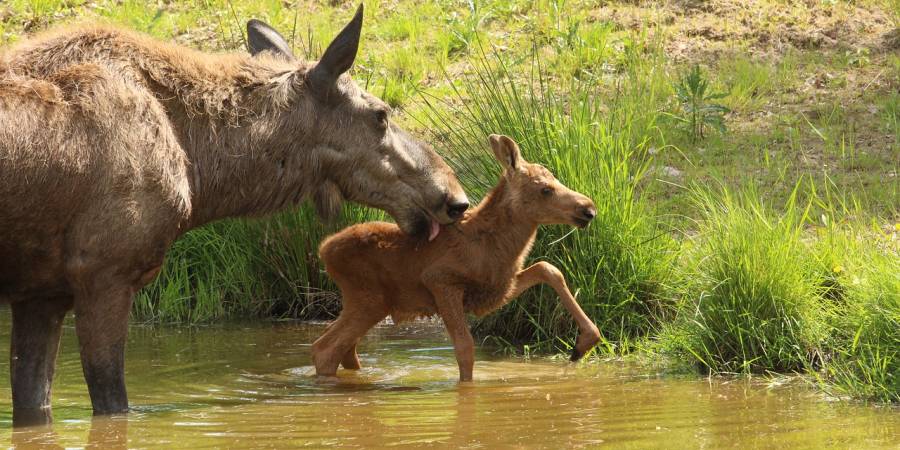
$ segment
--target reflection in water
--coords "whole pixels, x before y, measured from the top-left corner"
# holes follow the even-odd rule
[[[11,430],[7,355],[0,355],[0,446],[117,448],[342,446],[367,448],[394,445],[413,447],[428,445],[464,448],[485,447],[593,447],[604,443],[616,448],[673,447],[892,447],[900,438],[900,415],[896,409],[826,402],[802,385],[770,386],[754,381],[656,377],[619,363],[573,365],[565,361],[504,359],[485,351],[478,356],[474,383],[457,384],[457,364],[443,332],[425,323],[404,327],[381,327],[359,347],[363,370],[356,372],[340,371],[336,379],[317,379],[310,364],[309,346],[322,330],[322,325],[284,323],[202,328],[132,328],[129,345],[127,373],[133,411],[128,416],[92,419],[72,328],[66,328],[54,390],[54,425]],[[0,309],[0,349],[8,345],[8,311]]]
[[[128,418],[124,416],[112,416],[110,417],[95,417],[90,420],[90,428],[87,435],[87,442],[85,447],[89,449],[106,449],[115,450],[128,448],[127,432],[128,424]],[[11,444],[15,449],[61,449],[65,448],[60,442],[60,438],[54,430],[52,424],[24,427],[17,427],[11,434]]]

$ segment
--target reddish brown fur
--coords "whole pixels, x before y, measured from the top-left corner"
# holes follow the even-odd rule
[[[599,331],[576,303],[560,271],[549,263],[541,262],[522,270],[523,263],[532,247],[539,224],[569,224],[585,227],[596,212],[590,199],[565,187],[545,168],[522,160],[517,145],[509,137],[492,135],[490,141],[497,158],[506,167],[501,180],[479,205],[457,224],[444,227],[435,240],[427,243],[404,235],[394,224],[375,222],[352,226],[326,239],[319,249],[328,273],[340,287],[343,297],[343,310],[338,318],[313,345],[313,357],[318,375],[334,375],[340,362],[347,369],[359,368],[355,345],[371,327],[389,315],[396,321],[437,314],[441,316],[454,343],[462,381],[471,380],[473,364],[473,341],[464,317],[467,312],[481,316],[495,310],[535,284],[546,283],[553,287],[581,330],[573,352],[573,360],[579,358],[599,341]]]

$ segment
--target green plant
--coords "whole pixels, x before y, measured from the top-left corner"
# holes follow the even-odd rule
[[[476,1],[467,2],[467,10],[465,14],[462,14],[454,12],[447,16],[446,25],[450,31],[446,36],[444,45],[446,56],[450,58],[467,53],[472,45],[476,42],[479,30],[485,21],[489,20],[492,16],[491,10],[486,10]]]
[[[900,29],[900,0],[884,0],[885,7],[893,20],[896,29]]]
[[[722,133],[726,133],[725,114],[731,111],[727,107],[711,101],[725,98],[728,94],[723,92],[715,93],[709,92],[709,82],[704,76],[698,63],[688,71],[674,87],[675,95],[680,107],[680,112],[668,115],[681,123],[688,129],[688,133],[692,142],[696,142],[705,138],[707,127],[711,127]]]
[[[691,190],[701,216],[698,234],[686,242],[682,296],[677,318],[663,335],[671,348],[707,371],[744,373],[774,371],[802,371],[816,361],[824,330],[819,300],[819,283],[815,267],[801,238],[805,214],[796,205],[796,187],[782,214],[776,214],[762,204],[756,191],[749,188],[736,196],[725,189],[714,191],[696,187]]]
[[[827,285],[829,335],[826,343],[827,363],[824,370],[818,374],[826,390],[853,395],[854,397],[884,402],[900,402],[900,276],[896,269],[900,248],[895,239],[899,226],[895,224],[895,230],[886,232],[857,225],[839,225],[829,224],[823,228],[816,245],[818,260]]]

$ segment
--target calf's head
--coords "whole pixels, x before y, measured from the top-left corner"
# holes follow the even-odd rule
[[[364,9],[361,4],[354,17],[330,44],[318,63],[297,62],[295,70],[276,77],[289,91],[294,116],[289,118],[288,128],[294,127],[292,133],[312,143],[320,182],[313,194],[313,200],[319,213],[327,218],[338,213],[344,199],[387,211],[407,234],[423,234],[460,219],[470,204],[453,171],[430,146],[412,137],[392,121],[390,108],[385,102],[357,86],[346,73],[353,64],[359,43]],[[248,44],[253,55],[265,54],[295,62],[290,46],[277,31],[260,21],[253,20],[248,23]]]
[[[566,187],[556,179],[552,173],[543,166],[525,161],[516,142],[508,136],[498,135],[490,135],[489,141],[496,158],[504,168],[503,176],[506,181],[513,208],[521,213],[521,217],[526,217],[538,224],[568,224],[582,228],[586,227],[596,215],[596,207],[591,199]]]

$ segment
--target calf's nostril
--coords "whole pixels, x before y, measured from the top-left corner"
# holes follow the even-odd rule
[[[458,202],[454,203],[448,204],[447,211],[448,216],[453,219],[460,218],[463,214],[469,207],[469,202]]]
[[[594,218],[596,215],[596,211],[594,208],[590,207],[584,207],[586,208],[582,208],[582,215],[589,220]]]

